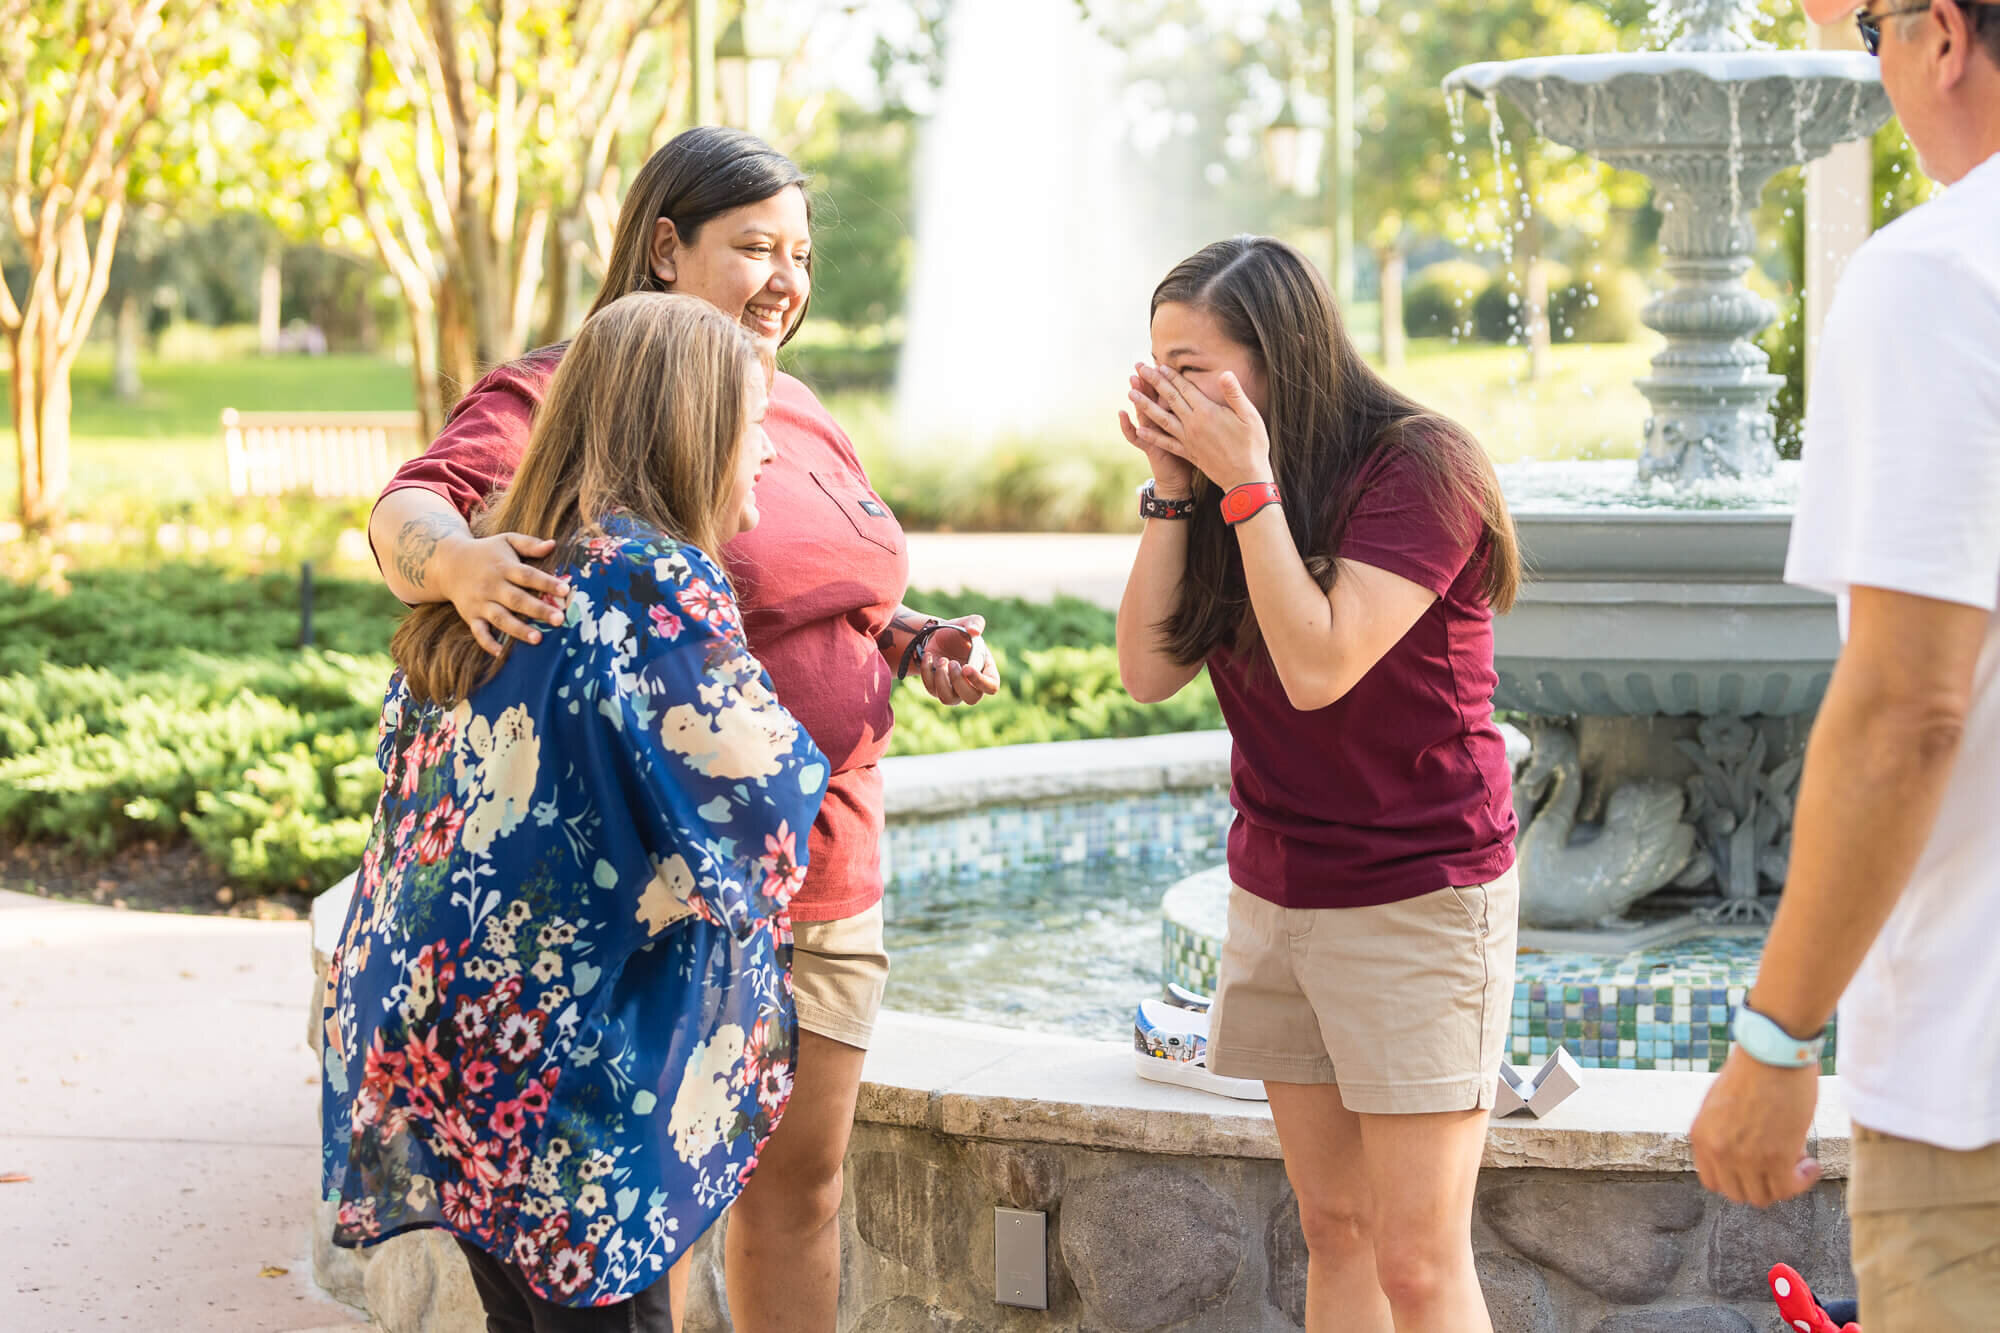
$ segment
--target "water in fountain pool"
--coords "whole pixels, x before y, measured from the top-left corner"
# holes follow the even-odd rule
[[[899,881],[886,901],[886,942],[893,965],[885,1004],[902,1011],[1103,1039],[1128,1039],[1137,1002],[1159,994],[1161,985],[1161,900],[1167,888],[1188,873],[1215,863],[1220,855],[1210,852],[1205,859],[1154,860],[1146,863],[1058,867],[971,879]]]

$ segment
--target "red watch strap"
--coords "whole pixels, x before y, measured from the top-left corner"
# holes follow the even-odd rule
[[[1226,523],[1233,526],[1246,520],[1267,506],[1282,502],[1276,482],[1259,482],[1239,485],[1226,492],[1221,501],[1221,513]]]

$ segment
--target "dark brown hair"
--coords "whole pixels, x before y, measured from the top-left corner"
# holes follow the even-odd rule
[[[540,407],[521,463],[506,491],[472,521],[475,536],[511,531],[556,541],[553,555],[526,563],[553,569],[575,560],[577,542],[602,533],[601,520],[619,510],[720,560],[724,506],[732,492],[737,455],[746,432],[750,390],[766,378],[758,351],[742,326],[699,297],[635,292],[590,314],[562,357]],[[503,660],[482,649],[452,603],[439,601],[414,607],[392,639],[391,651],[415,699],[460,700],[496,674]]]
[[[809,227],[813,210],[808,175],[783,154],[752,134],[722,127],[704,126],[683,131],[652,155],[637,174],[621,206],[604,280],[591,314],[630,292],[669,290],[651,266],[651,249],[656,222],[670,219],[681,241],[693,244],[703,224],[728,211],[766,200],[789,188],[798,188],[805,199]],[[810,289],[785,340],[796,334],[810,305]],[[810,250],[805,264],[809,277],[813,268]]]
[[[1175,267],[1153,293],[1152,312],[1167,304],[1182,304],[1211,314],[1229,339],[1249,351],[1268,383],[1266,421],[1276,482],[1287,501],[1283,511],[1295,543],[1322,590],[1334,586],[1337,553],[1367,468],[1391,451],[1414,462],[1439,513],[1454,525],[1478,523],[1482,529],[1474,559],[1484,561],[1481,593],[1496,613],[1510,609],[1519,586],[1520,566],[1516,533],[1491,462],[1470,432],[1394,389],[1365,362],[1346,333],[1325,282],[1298,250],[1270,237],[1241,236],[1212,244]],[[1219,648],[1246,649],[1260,641],[1236,540],[1220,516],[1220,491],[1197,474],[1198,506],[1190,521],[1188,555],[1178,603],[1162,626],[1168,651],[1183,664],[1197,663]]]

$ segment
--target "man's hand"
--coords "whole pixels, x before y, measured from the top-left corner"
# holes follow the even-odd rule
[[[1821,1177],[1821,1165],[1806,1152],[1817,1099],[1819,1070],[1815,1065],[1791,1070],[1762,1064],[1733,1048],[1711,1088],[1689,1135],[1697,1169],[1703,1187],[1740,1203],[1765,1208],[1808,1191]]]

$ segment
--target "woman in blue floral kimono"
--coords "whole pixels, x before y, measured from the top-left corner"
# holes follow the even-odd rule
[[[515,482],[484,517],[487,529],[556,539],[548,566],[569,582],[567,624],[495,662],[446,603],[414,610],[392,646],[400,671],[385,700],[378,754],[387,781],[325,997],[324,1189],[339,1200],[336,1243],[366,1246],[413,1227],[442,1226],[461,1241],[495,1330],[672,1328],[686,1287],[682,1256],[741,1190],[788,1099],[795,1046],[787,902],[805,876],[806,838],[825,787],[826,763],[747,650],[729,580],[710,553],[755,523],[754,479],[771,452],[760,425],[767,377],[745,333],[695,297],[643,293],[622,298],[587,321],[560,363]]]

